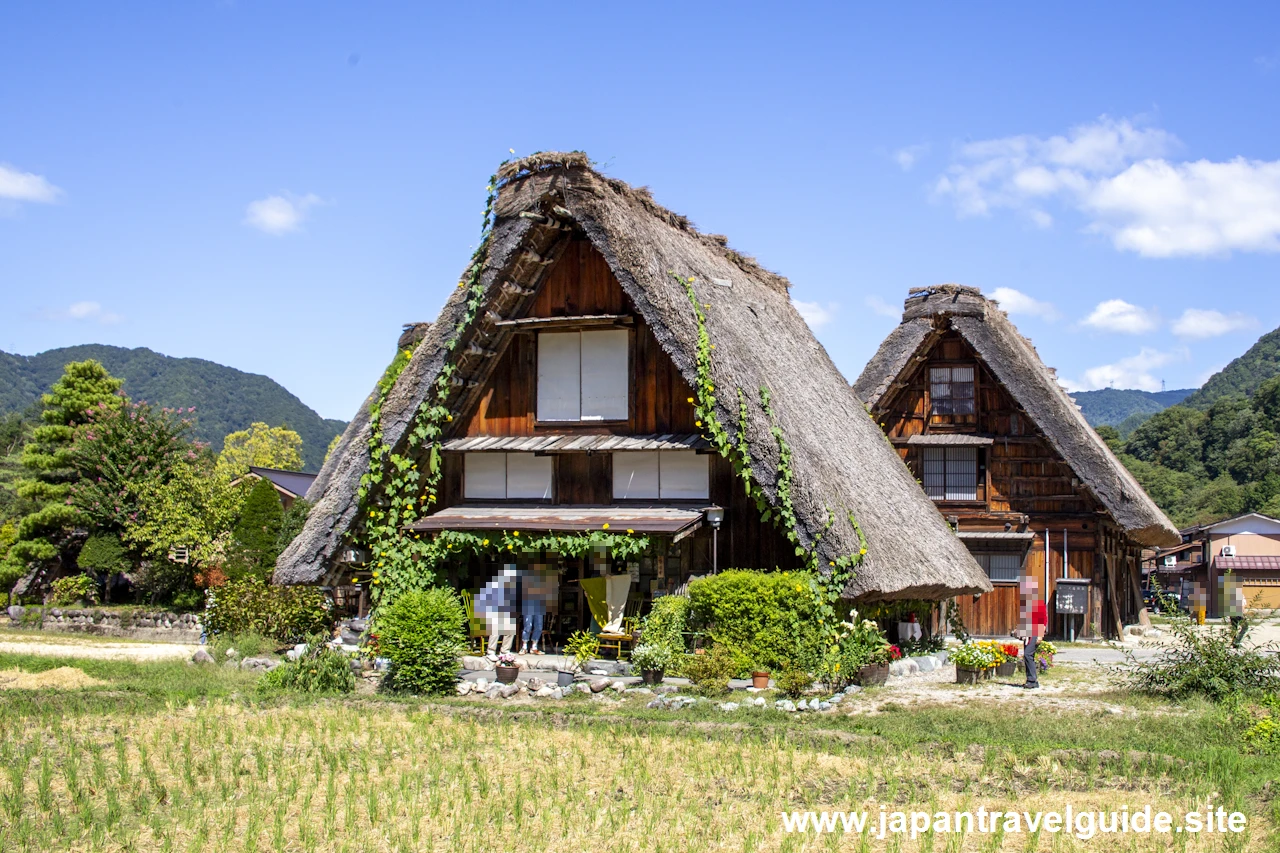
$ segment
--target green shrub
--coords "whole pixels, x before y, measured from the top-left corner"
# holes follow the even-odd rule
[[[93,578],[85,574],[79,574],[56,579],[51,586],[51,603],[61,606],[74,605],[81,602],[98,603],[98,591],[96,583]]]
[[[210,635],[246,633],[252,631],[282,642],[297,643],[310,634],[330,632],[332,625],[331,604],[322,592],[312,587],[267,585],[254,577],[228,583],[209,592],[204,617],[204,626]]]
[[[1172,641],[1163,646],[1158,656],[1151,660],[1137,660],[1132,651],[1126,651],[1126,662],[1115,669],[1130,688],[1141,692],[1178,699],[1199,695],[1219,703],[1236,695],[1280,692],[1280,659],[1274,656],[1274,649],[1259,648],[1247,650],[1233,648],[1233,633],[1229,625],[1198,628],[1185,613],[1172,616],[1168,627],[1172,635]]]
[[[725,646],[733,655],[736,674],[746,674],[753,670],[781,671],[789,667],[811,670],[819,663],[822,648],[817,597],[812,576],[806,572],[765,572],[745,570],[731,570],[690,583],[689,594],[692,613],[697,624],[703,627],[717,646]]]
[[[112,533],[104,533],[98,532],[88,537],[77,557],[77,563],[81,568],[111,574],[128,571],[132,565],[125,548],[118,536]]]
[[[737,664],[734,653],[725,646],[716,645],[700,654],[686,656],[683,666],[684,675],[691,681],[696,692],[709,696],[721,695],[729,691],[728,681],[737,674]]]
[[[278,690],[311,693],[349,693],[354,691],[356,681],[347,657],[338,651],[326,646],[327,636],[319,634],[306,638],[308,649],[298,660],[287,662],[264,674],[259,683],[259,688],[264,691]]]
[[[774,679],[775,686],[781,693],[789,698],[795,699],[801,697],[812,686],[813,676],[804,669],[789,667],[782,670]]]
[[[278,541],[284,517],[279,497],[272,483],[265,478],[260,478],[249,491],[241,507],[240,516],[235,526],[223,570],[230,579],[254,577],[264,580],[270,579],[280,552]]]
[[[642,621],[640,631],[641,642],[646,646],[663,648],[669,653],[670,663],[665,672],[672,676],[681,676],[686,646],[686,634],[691,613],[691,602],[687,596],[668,595],[656,599],[649,614]]]
[[[391,603],[378,609],[371,631],[376,638],[378,652],[390,660],[390,669],[382,684],[386,690],[426,694],[445,693],[452,689],[458,678],[459,658],[465,652],[467,615],[460,599],[451,589],[434,588],[423,591],[415,590],[404,592]]]

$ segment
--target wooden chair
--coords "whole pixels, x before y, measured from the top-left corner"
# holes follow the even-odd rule
[[[624,645],[628,654],[634,642],[634,637],[637,626],[637,619],[633,616],[624,616],[622,623],[622,631],[616,632],[603,629],[597,635],[602,653],[607,650],[613,650],[616,660],[624,660]],[[604,626],[609,622],[609,614],[604,592],[603,579],[584,579],[581,585],[587,599],[588,606],[597,625]],[[632,612],[632,603],[629,599],[624,612]],[[593,580],[601,580],[600,584],[592,583]],[[638,613],[639,601],[635,608]]]
[[[488,634],[486,622],[475,615],[473,596],[469,590],[462,590],[460,594],[468,619],[468,647],[479,654],[484,654]]]

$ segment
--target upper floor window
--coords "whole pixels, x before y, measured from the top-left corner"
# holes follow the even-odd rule
[[[538,456],[532,453],[478,453],[465,453],[464,462],[464,497],[468,499],[512,499],[551,500],[553,487],[553,459],[549,456]]]
[[[974,367],[970,366],[930,367],[930,396],[934,413],[946,415],[966,415],[975,413],[975,402]]]
[[[615,499],[709,499],[709,456],[691,451],[629,451],[612,453],[613,471],[613,495]]]
[[[934,500],[977,500],[977,485],[978,471],[976,446],[922,447],[924,489],[928,497]]]
[[[972,556],[986,572],[990,580],[997,583],[1018,582],[1021,576],[1022,564],[1021,555],[1014,553],[977,553]]]
[[[629,415],[628,347],[629,335],[626,329],[574,332],[543,332],[538,335],[537,400],[537,421],[609,421],[626,420]]]

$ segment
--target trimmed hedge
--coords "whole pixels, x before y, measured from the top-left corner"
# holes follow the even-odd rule
[[[689,593],[694,619],[718,646],[723,646],[733,654],[739,676],[748,674],[753,670],[765,670],[775,673],[794,668],[812,671],[820,659],[822,648],[817,597],[812,576],[803,571],[771,572],[744,570],[731,570],[691,582]]]
[[[424,694],[440,694],[450,692],[458,680],[459,660],[465,649],[467,614],[461,601],[453,589],[433,588],[425,591],[413,590],[404,592],[391,603],[378,609],[372,630],[379,654],[390,660],[390,669],[383,685],[386,690]]]

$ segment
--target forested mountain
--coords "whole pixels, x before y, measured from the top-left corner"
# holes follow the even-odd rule
[[[1185,405],[1200,409],[1207,409],[1218,400],[1231,395],[1243,395],[1252,396],[1261,383],[1280,374],[1280,327],[1264,335],[1247,351],[1209,379],[1203,386],[1184,401]]]
[[[1108,388],[1094,391],[1074,392],[1071,395],[1091,426],[1109,425],[1118,426],[1135,415],[1150,415],[1181,402],[1195,391],[1195,389],[1182,389],[1157,392],[1149,392],[1140,390]]]
[[[331,439],[345,428],[345,422],[322,418],[290,392],[267,376],[250,374],[203,359],[169,357],[144,348],[129,349],[95,344],[89,344],[50,350],[31,357],[0,352],[0,415],[26,410],[58,379],[67,363],[89,359],[99,360],[112,375],[124,379],[123,391],[131,398],[166,407],[195,407],[195,434],[218,451],[225,436],[258,421],[295,430],[303,439],[304,467],[314,472],[319,469]]]

